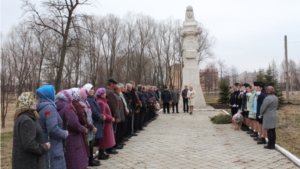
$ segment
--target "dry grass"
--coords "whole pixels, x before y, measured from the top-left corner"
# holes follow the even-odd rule
[[[278,111],[279,125],[278,123],[277,134],[277,144],[286,149],[299,158],[300,158],[300,105],[287,105]]]
[[[1,133],[1,169],[7,169],[11,168],[12,148],[12,136],[13,132],[11,131],[12,132]]]

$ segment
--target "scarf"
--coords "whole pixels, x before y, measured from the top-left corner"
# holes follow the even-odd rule
[[[36,118],[39,118],[39,116],[36,110],[35,109],[34,104],[34,100],[33,93],[31,92],[23,92],[18,98],[16,102],[16,106],[15,111],[14,120],[21,114],[27,111],[31,111]]]

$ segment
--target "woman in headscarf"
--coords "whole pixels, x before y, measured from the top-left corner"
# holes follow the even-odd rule
[[[188,106],[189,104],[190,115],[194,114],[193,113],[193,108],[195,104],[195,98],[194,100],[195,95],[195,91],[193,89],[193,85],[192,87],[190,84],[189,89],[187,93],[187,97],[189,101]]]
[[[64,127],[64,129],[68,130],[70,134],[65,141],[65,154],[66,164],[68,169],[83,169],[87,168],[88,164],[86,148],[85,149],[84,139],[82,138],[82,134],[86,134],[88,131],[88,129],[80,124],[78,117],[76,114],[74,106],[72,104],[72,90],[63,90],[57,94],[55,99],[56,103],[57,109],[63,121]]]
[[[86,127],[89,131],[88,133],[84,134],[82,134],[82,136],[84,140],[87,153],[87,154],[89,158],[89,166],[98,166],[100,165],[99,161],[95,161],[93,157],[93,146],[90,150],[89,143],[93,138],[93,132],[97,131],[92,122],[92,118],[90,113],[88,113],[88,106],[85,102],[81,102],[81,98],[85,97],[85,101],[87,96],[87,95],[84,88],[84,92],[80,92],[82,91],[78,88],[72,88],[72,94],[73,98],[72,105],[74,106],[78,116],[80,124]]]
[[[38,114],[35,109],[33,93],[29,92],[24,92],[18,97],[16,105],[14,120],[13,140],[12,161],[12,168],[15,169],[31,168],[32,169],[46,169],[45,154],[49,151],[50,147],[50,142],[43,143],[42,138],[42,130],[40,125],[37,119],[39,118]]]
[[[99,141],[103,136],[103,120],[105,120],[105,115],[103,115],[99,106],[94,96],[95,92],[93,85],[89,84],[85,84],[83,87],[87,92],[87,100],[91,107],[92,117],[93,123],[94,125],[97,129],[95,136],[94,146],[99,146]],[[105,154],[100,154],[99,152],[98,157],[98,159],[101,160],[107,160],[109,157],[109,155]],[[100,150],[99,151],[100,153]]]
[[[112,124],[115,120],[112,115],[109,107],[107,103],[106,94],[106,89],[104,88],[100,88],[96,91],[97,101],[101,109],[101,111],[106,117],[104,124],[103,135],[104,136],[100,139],[99,150],[99,155],[102,154],[104,154],[104,150],[112,147],[116,144],[113,129]]]
[[[66,167],[63,149],[63,139],[65,139],[68,135],[68,131],[62,129],[63,125],[63,122],[61,118],[56,109],[56,106],[54,102],[54,87],[51,85],[46,85],[41,87],[36,90],[36,93],[39,98],[38,102],[37,103],[37,109],[40,118],[38,120],[42,128],[43,138],[43,143],[48,142],[52,145],[50,151],[46,155],[45,159],[47,168],[56,168],[65,169]]]

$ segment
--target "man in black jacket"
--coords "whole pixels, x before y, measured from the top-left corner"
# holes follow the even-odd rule
[[[186,85],[184,90],[182,91],[183,109],[184,113],[189,111],[188,101],[187,94],[188,90],[188,86]]]
[[[169,105],[171,101],[171,95],[170,90],[169,92],[167,85],[166,87],[165,85],[164,90],[161,95],[161,98],[163,102],[163,111],[165,115],[166,111],[165,109],[167,109],[167,113],[170,114],[169,107]]]
[[[231,90],[230,99],[230,103],[232,116],[234,116],[238,111],[239,102],[238,97],[240,93],[239,90],[239,83],[235,83]]]

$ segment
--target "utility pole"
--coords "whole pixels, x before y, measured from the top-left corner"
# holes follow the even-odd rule
[[[286,72],[285,71],[286,75],[286,102],[289,103],[289,83],[290,81],[289,76],[288,61],[287,45],[287,37],[285,34],[284,38],[284,42],[285,56]]]

